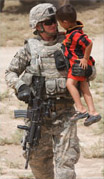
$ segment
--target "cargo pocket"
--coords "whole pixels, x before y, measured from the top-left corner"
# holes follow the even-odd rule
[[[56,93],[56,81],[54,80],[47,80],[46,83],[46,93],[52,95]]]
[[[60,93],[66,92],[66,78],[60,78],[56,80],[57,82],[57,88],[58,92],[62,92]]]

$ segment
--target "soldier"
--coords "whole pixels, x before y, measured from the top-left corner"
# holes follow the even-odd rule
[[[7,70],[5,76],[7,84],[15,90],[18,99],[27,102],[31,93],[32,75],[40,75],[45,76],[45,83],[47,98],[54,98],[55,100],[57,117],[53,121],[53,117],[49,118],[46,118],[42,127],[41,135],[41,139],[38,147],[37,145],[37,150],[32,150],[30,156],[29,164],[33,173],[34,177],[37,179],[76,179],[76,175],[74,170],[74,166],[77,162],[79,158],[80,151],[79,150],[79,143],[78,141],[76,124],[71,122],[70,118],[74,113],[73,101],[71,97],[67,92],[66,87],[66,74],[64,71],[60,71],[56,68],[55,57],[54,53],[61,50],[61,43],[64,38],[64,35],[58,32],[56,17],[55,19],[56,8],[52,4],[48,3],[43,3],[37,5],[31,9],[30,14],[30,24],[34,31],[35,37],[26,41],[24,47],[20,49],[20,51],[16,53]]]

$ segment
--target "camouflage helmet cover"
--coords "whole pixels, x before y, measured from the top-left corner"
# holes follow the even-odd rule
[[[50,16],[52,16],[56,14],[56,8],[52,5],[54,4],[48,3],[41,3],[43,4],[39,4],[34,7],[30,10],[30,15],[29,19],[30,21],[30,25],[33,29],[36,28],[37,23],[38,23],[50,18]]]

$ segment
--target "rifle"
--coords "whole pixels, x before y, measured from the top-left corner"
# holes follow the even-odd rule
[[[45,100],[45,77],[39,76],[33,76],[32,83],[32,85],[35,95],[30,98],[29,103],[31,107],[31,109],[23,110],[15,110],[14,113],[15,118],[21,118],[19,117],[29,118],[30,122],[30,127],[23,125],[18,125],[17,128],[27,131],[27,136],[26,134],[25,140],[23,144],[23,150],[26,150],[27,157],[26,160],[25,169],[29,168],[28,167],[28,164],[31,150],[34,146],[35,147],[39,145],[39,140],[41,137],[41,124],[42,126],[44,116],[46,116],[50,117],[50,111],[53,105],[51,100]]]

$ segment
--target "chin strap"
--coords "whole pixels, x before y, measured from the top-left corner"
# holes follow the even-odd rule
[[[35,35],[39,35],[41,33],[45,32],[44,28],[41,22],[40,25],[41,30],[37,30],[37,29],[32,33]]]

